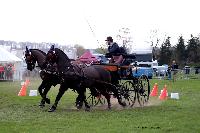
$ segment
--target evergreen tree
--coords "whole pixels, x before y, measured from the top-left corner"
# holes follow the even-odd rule
[[[178,40],[178,42],[175,47],[174,53],[176,61],[182,66],[186,63],[186,54],[185,49],[186,51],[185,46],[186,48],[183,37],[181,35]]]
[[[168,64],[169,64],[171,60],[172,54],[171,48],[170,37],[167,37],[167,38],[163,44],[161,45],[160,52],[159,60],[157,61],[159,61],[159,65]]]
[[[188,41],[187,50],[187,60],[189,64],[196,64],[200,62],[200,51],[199,53],[200,49],[200,41],[198,37],[193,37],[195,36],[191,35],[191,39]]]

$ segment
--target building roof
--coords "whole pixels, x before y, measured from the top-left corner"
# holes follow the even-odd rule
[[[142,62],[152,62],[152,54],[150,53],[146,54],[135,54],[135,58],[136,56],[135,61]]]
[[[22,62],[22,59],[19,58],[6,50],[0,47],[0,62]]]

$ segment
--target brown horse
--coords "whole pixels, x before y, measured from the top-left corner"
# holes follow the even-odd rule
[[[44,107],[46,102],[47,103],[50,104],[50,100],[51,99],[47,98],[47,94],[50,89],[53,86],[57,86],[55,85],[60,84],[61,80],[57,72],[49,70],[47,70],[47,67],[45,61],[46,57],[46,53],[38,49],[28,49],[26,46],[25,56],[25,60],[27,65],[27,69],[31,71],[35,68],[35,64],[37,63],[39,68],[41,69],[40,74],[40,76],[42,80],[42,82],[38,88],[38,90],[42,98],[42,99],[39,105],[40,107]],[[77,108],[81,108],[82,106],[82,101],[80,101],[82,93],[81,95],[79,94],[76,100],[76,104]],[[75,68],[77,71],[81,70],[80,68],[82,65],[83,64],[80,64]],[[79,93],[80,93],[78,89],[77,91]]]
[[[38,49],[28,49],[26,46],[25,56],[25,60],[27,65],[27,69],[31,71],[35,68],[35,64],[37,63],[39,68],[43,71],[40,71],[40,76],[42,80],[42,82],[38,88],[39,94],[40,94],[42,98],[40,103],[39,105],[40,107],[44,107],[46,102],[47,103],[50,104],[50,99],[46,97],[46,96],[52,85],[57,85],[60,81],[58,77],[58,76],[51,74],[47,73],[44,71],[43,70],[47,67],[43,64],[45,63],[46,53]],[[52,80],[52,82],[48,82],[51,80]]]
[[[121,98],[117,89],[115,85],[111,84],[111,76],[110,72],[104,69],[103,67],[99,66],[90,66],[82,68],[81,73],[77,72],[74,68],[75,67],[71,64],[70,60],[66,54],[61,50],[57,48],[52,47],[47,54],[46,62],[47,61],[49,66],[56,64],[57,68],[58,71],[61,76],[62,80],[60,87],[59,92],[56,98],[55,102],[49,111],[53,112],[55,110],[60,99],[66,90],[72,86],[76,85],[76,87],[78,86],[81,88],[78,90],[83,90],[85,93],[85,88],[89,88],[94,96],[98,90],[102,95],[104,95],[107,100],[108,104],[108,108],[111,108],[110,97],[110,96],[109,92],[113,92],[114,94],[117,98],[120,105],[125,106],[125,103],[121,101]],[[86,97],[84,96],[82,100],[85,100]]]

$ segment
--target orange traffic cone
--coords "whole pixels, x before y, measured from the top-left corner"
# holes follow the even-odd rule
[[[167,86],[165,85],[159,97],[160,100],[166,100],[168,95],[167,90]]]
[[[156,82],[150,94],[150,96],[157,96],[158,94],[158,84]]]
[[[26,85],[22,85],[22,86],[18,94],[18,96],[26,96]]]
[[[30,81],[29,79],[26,79],[25,84],[27,87],[29,85]]]

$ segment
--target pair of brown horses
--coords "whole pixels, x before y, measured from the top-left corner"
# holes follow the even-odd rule
[[[60,83],[60,87],[59,92],[56,98],[55,102],[52,106],[49,111],[51,112],[55,111],[58,103],[62,96],[68,88],[75,88],[79,95],[77,99],[77,103],[78,101],[81,107],[82,105],[82,101],[84,101],[86,109],[90,108],[88,104],[87,103],[85,94],[86,88],[89,88],[94,95],[95,95],[97,91],[104,95],[107,100],[108,104],[108,108],[111,108],[110,100],[110,96],[109,92],[113,92],[114,94],[118,99],[119,104],[120,104],[125,107],[125,103],[123,102],[122,101],[118,91],[115,85],[112,84],[112,77],[109,71],[105,70],[103,67],[94,65],[86,67],[77,67],[77,65],[72,64],[71,61],[63,51],[57,48],[52,47],[49,51],[45,57],[45,58],[40,59],[38,58],[42,55],[37,53],[37,54],[33,56],[33,51],[37,51],[35,50],[26,50],[26,56],[25,54],[27,65],[27,67],[30,71],[34,66],[35,62],[38,62],[38,65],[43,69],[43,73],[41,77],[42,77],[43,81],[39,88],[45,88],[43,92],[39,90],[40,93],[42,97],[42,102],[41,100],[42,105],[45,102],[49,103],[47,97],[46,99],[46,95],[48,91],[52,85],[55,85]],[[53,72],[48,73],[48,70],[53,70],[50,68],[54,68],[55,66],[57,71],[56,75],[52,76]],[[56,78],[56,80],[53,79]]]
[[[36,67],[36,63],[37,63],[39,68],[41,69],[40,74],[41,80],[42,78],[42,83],[39,85],[38,90],[42,98],[40,103],[39,105],[40,107],[44,107],[46,102],[47,103],[50,104],[50,100],[51,99],[47,98],[47,94],[50,89],[53,86],[57,86],[55,85],[60,84],[61,79],[57,72],[53,71],[47,69],[47,65],[45,64],[46,58],[46,53],[38,49],[28,49],[26,46],[25,56],[25,60],[27,65],[27,69],[31,71]],[[82,106],[82,101],[80,101],[80,99],[81,95],[79,95],[76,100],[76,104],[77,108],[81,108]],[[77,69],[81,70],[80,69],[79,67],[85,67],[80,64],[79,64],[77,68]]]

